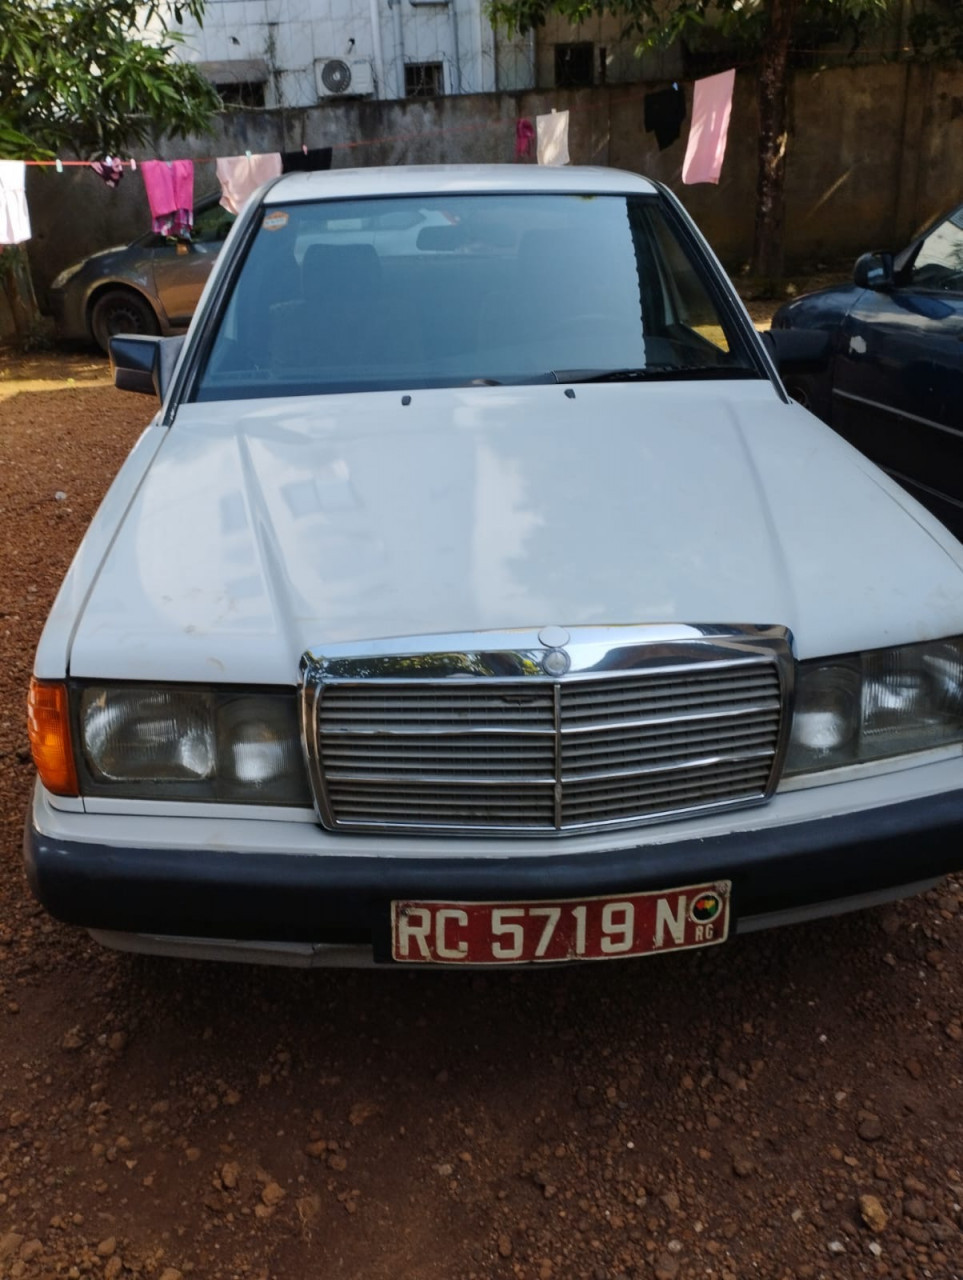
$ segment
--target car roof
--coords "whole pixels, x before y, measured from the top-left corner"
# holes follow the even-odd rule
[[[624,194],[629,193],[656,194],[655,184],[635,173],[602,167],[565,167],[505,164],[501,165],[453,165],[377,167],[308,172],[295,172],[282,176],[264,193],[263,202],[268,205],[317,199],[454,194],[495,192]]]

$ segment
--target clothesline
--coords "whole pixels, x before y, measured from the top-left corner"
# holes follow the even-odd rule
[[[465,133],[504,128],[505,120],[499,119],[421,130],[411,133],[402,133],[362,139],[337,141],[323,144],[334,150],[347,150],[419,140],[429,137],[440,137],[450,134]],[[624,105],[638,100],[640,90],[644,96],[653,91],[650,87],[654,82],[640,82],[632,96],[611,97],[596,103],[574,105],[566,108],[572,116]],[[22,163],[32,167],[54,167],[58,172],[69,167],[89,167],[91,162],[83,160],[64,160],[55,158],[43,160],[27,160]],[[858,49],[859,54],[896,54],[913,51],[909,46],[901,46],[894,50],[874,49]],[[698,84],[699,78],[674,77],[669,81],[673,86]],[[139,163],[135,158],[119,159],[115,162],[135,172]],[[215,164],[221,156],[192,157],[194,164]],[[733,64],[733,69],[739,71],[758,64],[758,58]],[[808,49],[794,48],[792,53],[828,53],[825,49]],[[246,148],[241,154],[251,158],[252,151]]]
[[[380,145],[423,140],[429,137],[440,137],[451,134],[466,133],[495,129],[502,130],[507,126],[504,118],[490,121],[474,122],[462,125],[452,125],[436,129],[425,129],[414,132],[380,136],[371,138],[324,143],[333,150],[349,150]],[[579,115],[639,101],[637,96],[610,99],[605,103],[572,106],[566,109],[572,115]],[[29,166],[62,168],[71,167],[88,168],[91,162],[80,160],[66,160],[60,161],[52,160],[29,160],[22,162]],[[195,164],[216,164],[223,156],[192,157]],[[139,163],[135,158],[116,160],[124,167],[136,171]],[[253,152],[245,151],[236,154],[251,156]]]
[[[254,191],[283,172],[330,170],[333,150],[413,140],[441,134],[508,128],[504,118],[374,139],[347,140],[322,147],[266,152],[195,158],[127,160],[110,156],[98,161],[67,160],[0,160],[0,244],[16,244],[30,238],[29,212],[26,203],[25,176],[27,165],[56,168],[88,168],[113,189],[121,179],[125,168],[141,171],[155,233],[182,238],[193,233],[195,164],[215,163],[221,190],[220,205],[235,215]],[[613,99],[535,114],[534,122],[522,116],[515,120],[515,161],[535,157],[539,165],[562,166],[569,164],[569,116],[630,102],[643,107],[645,131],[654,132],[660,150],[664,150],[678,139],[686,113],[686,94],[677,80],[668,88]],[[694,81],[689,135],[682,170],[682,183],[718,183],[724,158],[736,69]]]
[[[390,143],[410,141],[430,136],[442,136],[449,133],[468,132],[503,127],[504,121],[498,120],[451,126],[405,134],[385,135],[375,138],[325,143],[334,150],[347,150]],[[647,87],[655,82],[639,82],[636,94],[593,104],[572,106],[566,109],[573,115],[619,105],[636,100],[639,90],[652,91]],[[36,167],[54,167],[59,171],[68,167],[88,167],[91,162],[83,160],[64,160],[56,158],[47,160],[24,160],[25,165]],[[844,55],[881,55],[892,56],[915,51],[912,46],[898,46],[894,49],[878,47],[854,48]],[[792,54],[822,54],[828,56],[844,52],[824,49],[793,47]],[[758,57],[731,64],[736,71],[758,65]],[[671,81],[672,85],[698,83],[699,78],[674,77]],[[201,164],[216,163],[220,156],[193,157],[194,163]],[[125,167],[136,170],[138,162],[133,158],[116,161]],[[252,152],[246,149],[243,154],[250,158]]]
[[[467,133],[506,128],[506,121],[502,118],[496,120],[479,121],[436,128],[354,140],[343,140],[323,144],[333,150],[348,150],[390,144],[422,140],[428,137],[442,137],[450,134]],[[650,87],[652,83],[670,83],[675,87],[681,84],[693,85],[699,81],[675,78],[665,82],[642,82],[634,93],[611,97],[599,102],[574,105],[566,108],[570,115],[580,115],[635,103],[653,91]],[[90,162],[81,160],[28,160],[23,162],[29,166],[62,168],[69,167],[89,167]],[[195,164],[215,164],[222,156],[192,157]],[[122,166],[136,171],[139,161],[132,158],[117,160]],[[736,70],[754,64],[742,63],[734,65]],[[238,153],[250,158],[252,151],[246,150]]]
[[[420,130],[416,132],[380,136],[373,138],[332,142],[323,144],[333,150],[347,150],[393,143],[419,140],[429,137],[440,137],[448,134],[472,132],[489,129],[504,129],[506,123],[504,119],[474,122],[461,125],[450,125],[443,128]],[[28,166],[61,168],[72,167],[88,168],[91,162],[83,160],[68,160],[47,159],[22,161]],[[216,164],[223,156],[192,157],[195,164]],[[572,112],[581,113],[600,109],[601,104],[569,108]],[[139,162],[134,158],[116,160],[124,167],[136,170]],[[638,99],[625,97],[614,101],[610,100],[608,105],[617,105]],[[252,151],[246,150],[235,154],[251,157]]]
[[[413,140],[430,136],[442,136],[449,133],[467,132],[502,127],[505,121],[497,120],[450,126],[439,129],[421,130],[416,133],[385,135],[374,138],[325,143],[334,150],[345,150]],[[635,94],[592,104],[570,106],[567,110],[573,114],[606,109],[636,100],[639,91],[651,92],[651,85],[658,82],[639,82]],[[58,171],[68,167],[88,167],[91,162],[83,160],[64,160],[56,158],[43,160],[36,159],[23,161],[26,165],[36,167],[55,167]],[[845,56],[854,54],[890,56],[915,52],[911,46],[899,46],[895,49],[873,48],[858,48],[850,50]],[[793,47],[792,54],[818,54],[831,55],[837,51],[822,49]],[[758,65],[759,59],[753,58],[732,64],[732,68],[738,71]],[[671,82],[674,87],[680,84],[695,85],[700,78],[672,77]],[[216,163],[220,156],[193,157],[195,163]],[[136,171],[138,161],[133,158],[117,162]],[[248,157],[253,153],[247,149],[242,153]]]
[[[428,137],[438,137],[450,134],[472,132],[489,129],[503,129],[507,126],[504,119],[491,121],[475,122],[469,124],[448,126],[444,128],[420,130],[416,132],[381,136],[372,138],[325,143],[333,150],[348,150],[379,145],[422,140]],[[91,162],[82,160],[45,160],[29,160],[22,162],[29,166],[62,168],[71,167],[88,168]],[[223,156],[192,157],[195,164],[216,164]],[[139,163],[135,158],[116,160],[124,167],[136,171]],[[574,113],[582,113],[600,108],[593,106],[569,108]],[[235,154],[251,157],[252,151],[246,150]],[[631,100],[626,98],[620,101],[626,102]]]

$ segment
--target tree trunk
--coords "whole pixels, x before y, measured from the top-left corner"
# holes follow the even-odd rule
[[[15,339],[21,347],[27,346],[38,336],[42,323],[25,252],[21,247],[16,245],[0,249],[0,284],[13,322]]]
[[[768,23],[762,51],[759,92],[760,131],[755,230],[751,274],[769,281],[782,279],[784,262],[783,230],[785,169],[788,140],[787,126],[789,85],[788,64],[792,38],[793,23],[799,0],[766,0]]]

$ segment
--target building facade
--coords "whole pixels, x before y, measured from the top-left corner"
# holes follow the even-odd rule
[[[618,20],[597,15],[576,28],[557,18],[535,33],[515,38],[493,30],[480,0],[207,0],[203,28],[185,24],[186,39],[179,56],[196,62],[218,88],[227,105],[275,108],[300,108],[339,98],[361,97],[386,100],[550,88],[579,88],[680,75],[678,52],[637,57],[632,42],[623,38]]]

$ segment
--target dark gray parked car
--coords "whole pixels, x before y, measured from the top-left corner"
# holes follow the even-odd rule
[[[856,263],[853,284],[825,289],[784,305],[773,317],[773,330],[819,331],[829,337],[829,352],[821,367],[808,374],[795,374],[786,380],[788,390],[913,494],[958,536],[963,539],[963,204],[925,230],[900,253],[866,253]]]
[[[148,231],[127,246],[104,250],[66,268],[51,284],[50,299],[59,337],[67,340],[94,341],[106,352],[111,335],[122,333],[167,335],[187,327],[214,261],[235,218],[212,197],[197,206],[191,239],[176,239]]]

